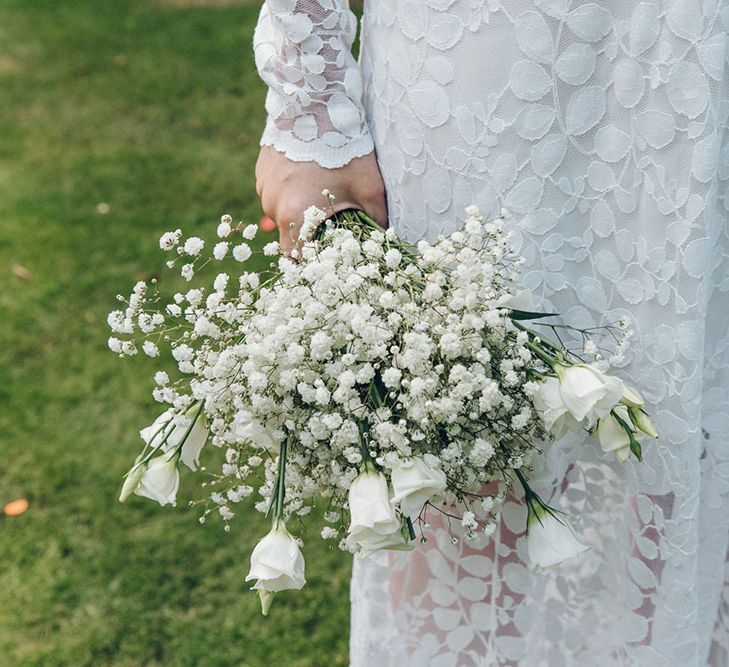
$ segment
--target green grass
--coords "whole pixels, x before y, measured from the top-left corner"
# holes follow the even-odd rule
[[[26,496],[31,509],[21,517],[0,519],[0,665],[166,665],[347,665],[349,558],[323,546],[313,525],[306,535],[307,585],[303,591],[278,595],[268,620],[260,616],[257,598],[243,581],[254,541],[266,531],[266,522],[248,506],[242,507],[229,535],[216,520],[201,527],[186,501],[203,495],[198,477],[186,476],[176,510],[134,497],[123,506],[116,501],[120,481],[141,446],[136,431],[156,417],[159,407],[149,396],[156,364],[149,360],[118,361],[106,348],[106,316],[117,292],[127,293],[137,277],[162,271],[163,257],[156,247],[159,233],[173,227],[208,235],[223,211],[250,222],[260,216],[253,176],[263,118],[264,89],[253,67],[251,39],[260,3],[222,7],[170,8],[148,1],[111,0],[0,0],[0,503]],[[13,273],[13,264],[25,267],[31,274],[24,280]],[[110,206],[106,216],[96,211],[101,202]]]

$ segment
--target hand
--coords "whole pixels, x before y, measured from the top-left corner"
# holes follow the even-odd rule
[[[359,208],[383,227],[387,227],[387,208],[384,185],[374,152],[353,159],[344,166],[332,169],[322,167],[313,161],[301,162],[293,161],[271,146],[262,146],[255,168],[256,190],[261,200],[263,212],[275,222],[279,230],[281,252],[288,255],[296,243],[303,220],[303,211],[313,204],[319,206],[329,215],[332,211],[327,198],[321,194],[323,189],[328,189],[335,197],[333,208],[335,212],[348,208]]]

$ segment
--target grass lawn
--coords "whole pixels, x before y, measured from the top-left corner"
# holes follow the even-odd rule
[[[261,215],[252,177],[263,120],[264,89],[254,69],[251,41],[260,2],[91,0],[0,0],[0,455],[0,504],[21,496],[30,500],[30,510],[20,517],[0,519],[0,666],[203,665],[347,665],[349,558],[323,546],[313,525],[305,534],[308,584],[302,592],[278,595],[268,620],[260,616],[258,599],[243,581],[254,541],[266,531],[266,522],[246,505],[226,535],[219,520],[197,525],[198,510],[187,508],[187,500],[203,496],[198,477],[185,477],[176,510],[134,497],[123,506],[116,501],[121,479],[141,446],[136,432],[160,411],[150,396],[155,363],[149,360],[118,361],[106,348],[106,316],[117,292],[127,293],[137,278],[162,271],[163,256],[156,247],[160,232],[177,227],[207,235],[223,212],[254,222]]]

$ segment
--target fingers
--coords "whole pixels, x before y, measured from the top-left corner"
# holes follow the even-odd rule
[[[298,244],[300,232],[304,218],[304,210],[312,204],[309,202],[305,205],[288,205],[284,208],[280,207],[276,210],[268,213],[265,206],[263,211],[276,223],[279,233],[279,242],[282,254],[289,255],[292,249]],[[336,198],[333,209],[335,213],[350,208],[357,208],[363,211],[382,227],[386,229],[388,224],[387,204],[384,191],[378,191],[374,196],[370,196],[364,204],[352,199]],[[332,210],[321,203],[316,203],[328,213]]]
[[[288,256],[296,245],[299,239],[300,230],[303,223],[303,211],[300,215],[294,216],[287,215],[280,218],[277,223],[279,234],[279,242],[281,254]]]
[[[362,210],[385,229],[388,225],[388,215],[386,191],[383,179],[378,166],[374,152],[366,157],[366,161],[363,165],[363,172],[360,178],[356,181],[358,185],[357,192],[358,198],[362,203]]]
[[[385,196],[384,191],[377,199],[372,200],[365,212],[382,227],[386,229],[388,226],[388,213],[386,196]]]
[[[314,162],[294,162],[270,146],[262,146],[255,168],[256,191],[260,199],[264,214],[273,220],[278,228],[280,248],[283,254],[289,254],[298,242],[305,211],[311,204],[320,207],[329,215],[332,211],[332,205],[321,193],[323,188],[327,188],[334,196],[333,213],[348,208],[357,208],[362,210],[380,225],[386,229],[388,215],[385,189],[374,151],[364,156],[355,158],[344,166],[336,169],[324,169]]]
[[[293,198],[282,198],[264,188],[261,203],[264,214],[275,222],[279,235],[279,242],[282,254],[289,254],[298,239],[300,229],[303,223],[303,213],[308,204],[297,204]]]
[[[382,189],[369,193],[366,198],[362,198],[356,203],[350,204],[334,209],[339,210],[350,206],[361,209],[365,213],[377,223],[385,229],[388,227],[388,213],[387,202],[384,190]]]

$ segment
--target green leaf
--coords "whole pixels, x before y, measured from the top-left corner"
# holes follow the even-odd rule
[[[543,313],[513,309],[512,309],[510,314],[510,318],[514,320],[527,320],[542,319],[542,318],[558,316],[558,313]]]
[[[642,449],[640,444],[630,433],[630,449],[631,451],[639,461],[642,461]]]

